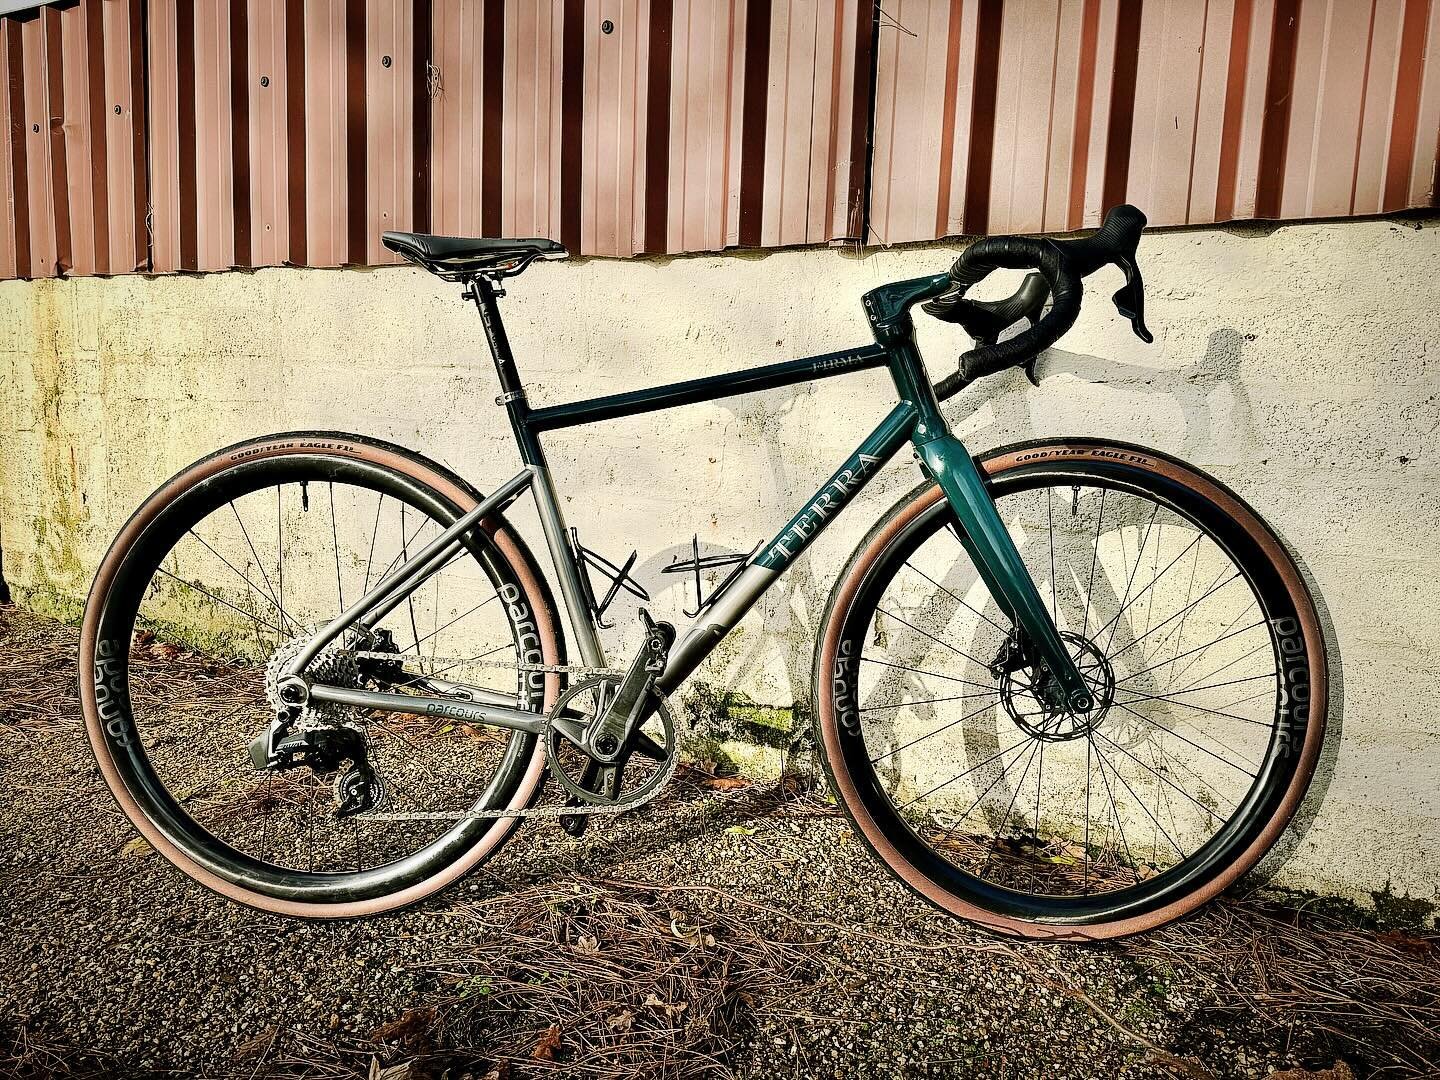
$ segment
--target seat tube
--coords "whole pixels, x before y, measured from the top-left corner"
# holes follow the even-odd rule
[[[986,586],[1062,689],[1067,706],[1080,712],[1092,707],[1091,695],[996,508],[980,470],[964,445],[948,429],[913,338],[913,327],[886,344],[891,354],[891,371],[901,395],[918,406],[911,438],[924,470],[937,482],[958,519],[960,539]]]

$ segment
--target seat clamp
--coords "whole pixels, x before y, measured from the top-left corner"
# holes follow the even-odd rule
[[[505,406],[517,400],[525,400],[526,394],[524,389],[505,392],[497,396],[495,400],[496,405]]]

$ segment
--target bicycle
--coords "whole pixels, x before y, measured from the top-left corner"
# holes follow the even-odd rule
[[[873,344],[757,368],[536,409],[529,404],[498,309],[506,279],[567,252],[556,242],[385,233],[387,247],[452,283],[479,312],[523,468],[486,496],[445,467],[395,445],[352,434],[292,431],[227,447],[181,471],[136,510],[101,563],[86,605],[79,660],[84,713],[95,756],[120,805],[154,848],[195,880],[243,904],[293,916],[350,917],[392,910],[430,895],[494,854],[525,817],[551,817],[576,836],[593,816],[638,808],[665,787],[681,755],[672,695],[900,447],[913,446],[923,479],[869,531],[834,584],[815,651],[815,740],[830,788],[865,846],[909,887],[939,908],[1008,935],[1098,939],[1149,929],[1193,910],[1254,866],[1279,837],[1303,796],[1323,740],[1327,686],[1324,640],[1308,586],[1279,537],[1232,491],[1197,469],[1155,450],[1093,438],[1038,439],[973,457],[952,434],[938,404],[986,375],[1033,364],[1078,318],[1085,277],[1112,263],[1126,275],[1114,305],[1148,343],[1137,251],[1145,215],[1122,205],[1084,239],[985,238],[968,247],[948,272],[887,284],[863,296]],[[900,401],[785,526],[746,555],[701,554],[671,567],[695,577],[695,623],[683,637],[642,609],[643,645],[626,667],[608,667],[598,631],[618,594],[648,595],[629,570],[589,550],[565,523],[541,437],[554,430],[883,367],[891,373]],[[914,306],[971,334],[957,371],[932,386],[914,339]],[[533,497],[580,663],[572,663],[549,581],[504,514],[527,491]],[[966,293],[997,268],[1031,270],[1014,296],[987,304]],[[547,777],[563,797],[541,799]]]

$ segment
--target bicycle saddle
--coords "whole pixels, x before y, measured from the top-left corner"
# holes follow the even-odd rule
[[[382,233],[382,244],[406,259],[442,277],[454,278],[486,273],[504,276],[518,273],[537,258],[560,258],[569,254],[561,244],[545,238],[471,238],[391,231]]]

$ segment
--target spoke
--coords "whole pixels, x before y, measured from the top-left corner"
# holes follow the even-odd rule
[[[924,740],[958,725],[993,708],[993,703],[988,702],[980,708],[925,734],[874,758],[870,759],[870,764],[875,764],[900,752]]]
[[[252,620],[258,625],[263,625],[275,631],[278,637],[284,637],[284,631],[272,623],[259,617],[253,613],[247,611],[209,591],[186,581],[161,567],[157,567],[157,572],[163,574],[181,584],[223,605]]]
[[[928,582],[948,595],[962,606],[1006,635],[1010,632],[977,609],[939,582],[935,580],[907,561],[903,565],[913,571]]]
[[[1095,572],[1098,559],[1098,546],[1103,524],[1103,516],[1107,489],[1102,487],[1099,513],[1092,555],[1092,565],[1090,570],[1086,593],[1086,600],[1082,625],[1081,637],[1085,637],[1088,630],[1088,616],[1092,601]]]
[[[476,605],[467,611],[444,624],[418,640],[420,644],[427,641],[456,623],[474,613],[500,597],[498,592]]]
[[[1118,810],[1113,789],[1110,784],[1105,768],[1108,763],[1111,769],[1116,771],[1117,779],[1119,775],[1113,763],[1108,762],[1103,753],[1097,745],[1094,749],[1099,762],[1099,769],[1110,803],[1111,815],[1119,832],[1134,879],[1137,884],[1140,880],[1136,860],[1133,855]]]
[[[264,592],[248,577],[215,550],[212,546],[191,529],[186,532],[214,555],[220,561],[239,577],[253,591],[268,603],[272,605],[282,618],[289,618],[275,601],[275,600]],[[299,630],[298,624],[291,618],[291,622]]]
[[[1038,843],[1040,835],[1041,791],[1041,787],[1043,780],[1043,768],[1045,748],[1045,743],[1041,740],[1037,773],[1037,793],[1034,832]]]
[[[414,645],[414,651],[419,655],[419,636],[413,602],[414,589],[406,593],[406,602]],[[400,505],[400,521],[402,541],[401,555],[407,565],[409,561],[408,550],[408,543],[405,539],[405,503]],[[421,528],[416,528],[417,535]]]
[[[860,661],[895,669],[928,676],[979,688],[998,691],[998,687],[994,684],[986,684],[950,675],[878,660],[863,655]]]
[[[1153,507],[1151,517],[1146,527],[1134,566],[1128,576],[1121,604],[1122,610],[1128,601],[1140,563],[1147,545],[1149,536],[1158,514],[1159,504],[1155,503]],[[1107,655],[1118,630],[1118,624],[1111,627],[1105,646],[1101,651]]]
[[[957,819],[957,825],[962,824],[980,805],[992,789],[1003,779],[1008,775],[1011,768],[1020,761],[1022,756],[1017,754],[990,782],[965,812]],[[1024,740],[1007,748],[1005,752],[1024,745],[1030,740]]]
[[[1116,657],[1122,655],[1176,618],[1181,618],[1183,627],[1184,617],[1195,607],[1233,581],[1241,577],[1241,573],[1237,572],[1228,579],[1206,592],[1199,598],[1150,629],[1142,636],[1134,639],[1127,645],[1108,657],[1112,664]],[[1172,657],[1171,663],[1176,659]],[[1177,640],[1177,652],[1179,646]]]
[[[370,590],[370,581],[376,538],[378,534],[378,525],[385,496],[382,492],[377,504],[369,551],[367,558],[364,585],[362,592],[368,594]]]
[[[1198,566],[1200,550],[1196,546],[1192,559],[1192,564],[1191,573],[1187,582],[1187,591],[1185,603],[1189,604],[1190,600],[1193,595],[1193,589]],[[1220,577],[1224,573],[1225,567],[1223,563],[1211,584],[1213,585]],[[1157,654],[1163,647],[1164,643],[1168,641],[1171,635],[1167,635],[1162,641],[1161,645],[1157,648]],[[1147,628],[1147,637],[1155,628],[1154,626]],[[1182,627],[1185,620],[1183,616],[1181,621]],[[1179,646],[1177,642],[1177,652]],[[1184,609],[1188,612],[1188,608]]]
[[[1182,861],[1187,857],[1185,852],[1168,833],[1158,819],[1149,809],[1112,762],[1111,768],[1116,778],[1125,788],[1135,800],[1180,857]],[[1158,862],[1158,858],[1152,861]],[[1152,847],[1152,857],[1154,852]]]
[[[1086,744],[1086,775],[1084,841],[1085,862],[1083,876],[1083,893],[1088,896],[1091,857],[1090,846],[1090,816],[1093,742],[1087,735]]]
[[[1250,772],[1238,764],[1223,757],[1204,746],[1171,729],[1165,727],[1151,718],[1124,704],[1119,704],[1122,709],[1158,729],[1177,738],[1254,780],[1258,774]],[[1258,770],[1259,766],[1247,760],[1246,763],[1251,765]],[[1221,744],[1226,749],[1235,754],[1234,750]]]
[[[1209,815],[1224,823],[1229,820],[1227,815],[1223,817],[1210,808],[1206,806],[1185,790],[1122,747],[1105,736],[1097,730],[1092,733],[1094,737],[1102,740],[1157,776],[1165,783],[1179,792]],[[1228,812],[1233,815],[1235,807]],[[1098,745],[1095,752],[1100,753]]]
[[[1173,657],[1169,660],[1158,663],[1142,669],[1129,675],[1117,684],[1117,688],[1133,681],[1141,675],[1173,663],[1177,660],[1198,651],[1210,648],[1227,639],[1264,625],[1265,619],[1260,620],[1240,629],[1224,634],[1219,638]]]
[[[428,517],[423,517],[421,523],[407,537],[404,518],[405,504],[401,502],[400,507],[401,528],[400,533],[402,542],[400,552],[394,557],[390,561],[378,576],[377,586],[384,583],[398,565],[403,570],[402,560],[408,561],[408,546],[417,538],[419,533],[429,524],[436,524]]]
[[[916,797],[900,805],[897,809],[904,809],[954,782],[963,778],[978,769],[1017,748],[1025,745],[1033,740],[1027,737],[993,754],[958,774]]]
[[[1051,575],[1052,607],[1052,622],[1058,626],[1058,580],[1056,572],[1055,549],[1053,526],[1053,487],[1047,485],[1047,526]]]
[[[1002,833],[1008,826],[1010,816],[1018,799],[1019,793],[1023,788],[1031,765],[1034,761],[1038,750],[1044,747],[1044,740],[1035,740],[1020,777],[1013,789],[1011,799],[1000,820],[999,827],[995,829],[990,849],[975,876],[983,878],[983,873],[991,862],[1000,842],[1003,838]]]
[[[981,692],[914,701],[900,701],[875,705],[869,705],[859,708],[857,712],[862,713],[920,705],[945,703],[962,700],[972,700],[979,697],[997,697],[997,691],[981,691]]]
[[[280,611],[284,614],[284,586],[283,565],[284,557],[283,534],[283,517],[281,507],[281,486],[276,484],[277,514],[277,552],[278,600]],[[296,621],[291,619],[292,624]]]
[[[1105,630],[1116,624],[1125,611],[1139,601],[1139,599],[1152,589],[1165,574],[1196,545],[1200,542],[1202,536],[1197,536],[1191,543],[1138,593],[1119,609],[1109,622],[1097,628],[1096,637]]]
[[[962,650],[958,649],[939,638],[917,627],[896,615],[877,606],[877,610],[909,628],[977,665],[988,670],[987,665]]]
[[[401,683],[392,684],[394,689],[401,689],[429,679],[437,677],[464,665],[480,660],[508,648],[515,649],[514,643],[507,643],[475,655],[457,660],[434,671],[417,673],[405,672],[413,677]],[[423,667],[424,660],[423,655],[420,660]]]
[[[342,612],[347,610],[344,600],[341,577],[340,556],[338,542],[338,531],[334,495],[333,481],[328,483],[329,493],[329,499],[332,522],[332,547],[335,559],[337,590],[339,601],[338,610]]]
[[[1181,640],[1178,636],[1183,629],[1183,625],[1188,617],[1188,609],[1186,609],[1186,615],[1182,617],[1179,625],[1164,636],[1156,645],[1153,651],[1146,649],[1145,661],[1148,662],[1152,656],[1156,656],[1160,655],[1165,647],[1172,639],[1176,639],[1176,651],[1179,651]],[[1228,565],[1232,565],[1227,563],[1220,568],[1211,582],[1206,588],[1207,593],[1217,585],[1224,574]],[[1243,616],[1246,611],[1242,610],[1229,625],[1233,626]],[[1193,595],[1193,585],[1187,592],[1187,604]],[[1248,607],[1253,607],[1255,603],[1253,596]],[[1151,632],[1147,630],[1146,636]]]
[[[260,558],[249,535],[248,530],[240,516],[233,500],[230,500],[229,505],[241,529],[253,558],[265,584],[271,601],[278,610],[282,610],[278,598],[265,570],[263,562]]]
[[[1249,614],[1251,610],[1260,611],[1257,598],[1252,594],[1250,602],[1228,622],[1222,631],[1222,634],[1226,633]],[[1172,668],[1169,678],[1171,684],[1180,682],[1194,667],[1201,660],[1200,656],[1193,656],[1183,667],[1177,670]]]
[[[1236,664],[1254,655],[1263,649],[1269,648],[1272,642],[1267,638],[1240,656],[1235,658],[1213,671],[1201,677],[1200,682],[1211,679],[1227,670]],[[1185,688],[1174,692],[1179,693],[1187,692],[1193,684]],[[1273,677],[1273,672],[1267,672],[1266,676]]]
[[[1199,706],[1175,698],[1143,695],[1130,698],[1125,701],[1116,699],[1113,703],[1121,707],[1127,707],[1132,704],[1148,700],[1160,700],[1197,711],[1266,728],[1272,728],[1274,723],[1254,719],[1211,708]]]
[[[1275,679],[1274,673],[1267,672],[1258,675],[1203,685],[1187,687],[1179,690],[1168,690],[1159,694],[1139,694],[1130,701],[1145,700],[1172,700],[1180,695],[1252,682],[1264,679]]]

